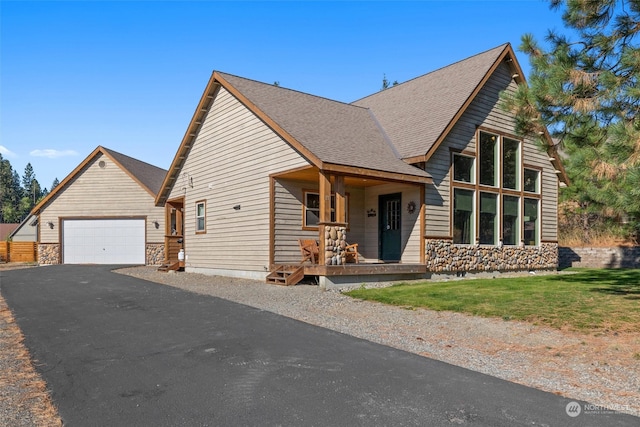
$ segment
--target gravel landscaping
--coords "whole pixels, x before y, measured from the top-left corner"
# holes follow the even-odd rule
[[[135,267],[116,270],[120,273],[198,293],[227,299],[367,340],[379,343],[564,396],[640,416],[640,334],[608,332],[589,334],[558,330],[534,325],[529,323],[482,318],[448,312],[437,312],[424,309],[414,310],[352,299],[336,291],[324,291],[317,286],[300,284],[292,287],[284,287],[251,280],[218,277],[191,273],[160,273],[153,267]],[[20,393],[28,393],[4,374],[0,379],[0,425],[15,425],[6,421],[20,418],[19,410],[23,410],[28,401],[20,398]],[[15,364],[9,351],[0,351],[0,372]],[[0,323],[0,350],[6,349],[7,323]],[[26,422],[18,425],[45,425],[23,414]],[[58,425],[53,418],[50,425]]]

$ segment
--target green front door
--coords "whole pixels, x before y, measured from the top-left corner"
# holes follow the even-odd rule
[[[388,262],[399,262],[401,258],[401,193],[395,193],[397,194],[379,195],[379,210],[380,214],[379,221],[379,259]]]

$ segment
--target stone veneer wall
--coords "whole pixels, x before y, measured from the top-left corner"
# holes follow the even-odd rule
[[[165,247],[163,243],[150,243],[146,245],[146,265],[159,265],[163,264],[165,257],[164,249]]]
[[[492,246],[472,246],[454,245],[451,241],[441,240],[431,240],[427,239],[425,247],[425,261],[429,272],[469,272],[512,271],[554,269],[558,268],[558,245],[554,243],[544,243],[539,246],[530,246],[520,247],[506,246],[501,248]]]
[[[347,245],[346,242],[346,227],[335,225],[325,225],[325,265],[345,265],[346,255],[344,251]]]
[[[38,263],[41,265],[51,265],[60,263],[60,244],[38,244]]]
[[[575,267],[590,268],[640,268],[640,247],[635,246],[633,247],[603,247],[599,248],[587,247],[580,247],[576,248],[564,247],[559,247],[559,268]]]

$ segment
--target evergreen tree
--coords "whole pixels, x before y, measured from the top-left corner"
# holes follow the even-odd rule
[[[528,55],[532,68],[528,87],[521,85],[513,96],[503,95],[503,108],[515,112],[517,132],[521,135],[538,137],[541,145],[545,128],[549,129],[566,156],[565,165],[572,185],[561,193],[563,200],[570,200],[580,207],[577,212],[585,218],[584,227],[588,234],[590,215],[605,216],[610,214],[631,219],[636,228],[640,222],[640,87],[637,83],[640,77],[640,46],[637,39],[640,28],[640,2],[632,0],[550,0],[551,8],[562,11],[564,24],[576,34],[576,41],[553,31],[548,32],[546,49],[530,35],[523,35],[520,50]]]
[[[22,194],[22,190],[20,186],[20,179],[18,174],[13,169],[8,159],[4,159],[0,153],[0,222],[7,223],[12,223],[19,222],[20,218],[18,207]]]
[[[53,180],[51,187],[51,190],[49,191],[53,191],[59,184],[59,181],[57,177]]]

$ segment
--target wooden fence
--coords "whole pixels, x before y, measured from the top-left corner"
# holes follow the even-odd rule
[[[37,259],[37,242],[16,242],[2,241],[0,244],[0,261],[5,262],[35,262]]]

